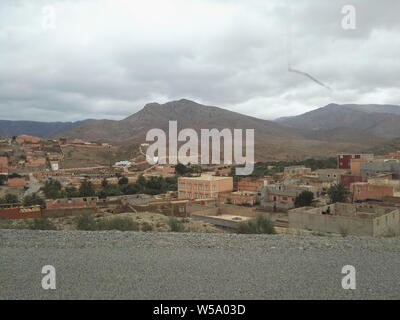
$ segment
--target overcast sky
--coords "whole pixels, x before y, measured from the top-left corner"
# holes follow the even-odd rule
[[[18,120],[65,121],[92,118],[121,119],[136,112],[149,102],[164,102],[185,98],[266,119],[298,114],[332,103],[377,103],[400,104],[400,1],[396,0],[287,0],[75,0],[0,0],[0,119]],[[356,29],[346,30],[342,28],[342,6],[352,4],[356,10]],[[333,90],[329,90],[305,76],[288,70],[288,64],[294,69],[308,74]]]

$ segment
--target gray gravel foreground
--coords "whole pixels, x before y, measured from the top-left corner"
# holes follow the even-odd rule
[[[227,299],[231,300],[240,299],[400,299],[400,238],[358,238],[354,237],[338,238],[309,236],[172,233],[51,231],[0,230],[0,299]],[[353,265],[357,271],[357,290],[344,290],[341,285],[342,277],[341,270],[344,265]],[[43,265],[54,265],[57,273],[57,290],[44,290],[41,286]]]

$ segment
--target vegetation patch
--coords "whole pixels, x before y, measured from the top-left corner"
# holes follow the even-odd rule
[[[255,218],[242,222],[239,224],[238,233],[245,234],[274,234],[276,233],[274,225],[274,222],[268,217],[264,215],[260,214],[258,214]]]

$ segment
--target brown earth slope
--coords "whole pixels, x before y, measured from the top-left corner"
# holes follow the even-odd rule
[[[132,144],[145,142],[146,133],[151,129],[158,128],[168,131],[168,120],[174,120],[178,121],[178,130],[186,128],[192,128],[196,130],[216,128],[220,130],[225,128],[234,129],[255,129],[255,152],[256,160],[267,160],[300,159],[308,157],[324,157],[337,154],[339,152],[361,151],[372,146],[371,141],[354,141],[342,139],[338,141],[331,141],[320,136],[312,134],[306,130],[293,128],[271,121],[259,119],[216,107],[206,106],[184,99],[163,104],[154,103],[148,104],[140,111],[129,117],[120,121],[104,120],[98,120],[88,121],[57,135],[70,138],[79,138],[92,141],[109,141],[126,146]]]

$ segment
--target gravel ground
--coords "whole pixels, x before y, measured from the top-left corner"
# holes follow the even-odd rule
[[[400,299],[400,238],[357,238],[353,237],[339,238],[308,236],[213,234],[178,233],[101,232],[7,230],[0,230],[0,299]],[[44,265],[53,265],[57,272],[57,289],[45,291],[41,286],[41,270]],[[342,275],[341,270],[344,265],[353,265],[357,271],[357,290],[343,290],[341,286]]]

